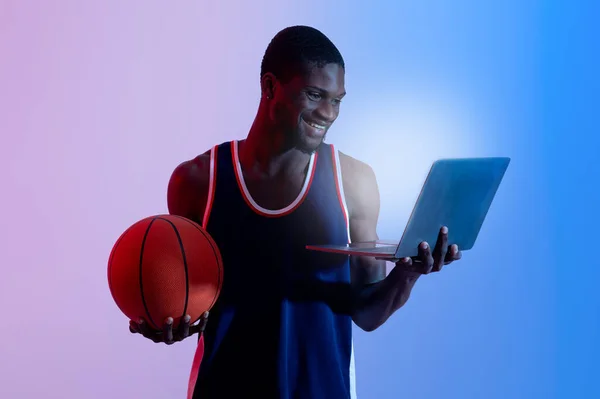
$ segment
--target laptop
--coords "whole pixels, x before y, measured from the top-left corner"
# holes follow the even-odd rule
[[[431,167],[400,240],[382,240],[366,242],[355,242],[345,245],[306,245],[307,250],[359,256],[367,256],[390,261],[396,261],[405,257],[418,257],[418,246],[424,240],[434,247],[442,226],[448,226],[448,245],[456,244],[462,252],[472,249],[494,198],[510,162],[509,157],[487,157],[485,158],[469,158],[441,159],[434,162]]]

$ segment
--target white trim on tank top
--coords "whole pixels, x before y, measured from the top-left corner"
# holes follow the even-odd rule
[[[311,154],[306,175],[301,191],[295,200],[290,204],[284,208],[276,210],[270,210],[262,207],[255,202],[248,190],[243,176],[238,150],[238,141],[234,141],[233,150],[234,169],[244,195],[253,208],[260,213],[271,215],[277,215],[284,214],[295,208],[304,197],[305,194],[309,187],[313,170],[315,158],[315,153]]]
[[[350,228],[350,216],[348,212],[343,186],[342,171],[339,156],[339,152],[332,146],[334,155],[337,174],[337,178],[339,190],[339,194],[343,205],[345,214],[347,219],[347,228],[348,242],[351,243]],[[356,380],[355,361],[353,340],[352,338],[351,347],[351,357],[349,369],[350,395],[350,399],[357,399],[356,388]]]

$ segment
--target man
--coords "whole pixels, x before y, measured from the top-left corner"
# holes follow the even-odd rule
[[[224,286],[207,325],[205,316],[198,326],[190,326],[188,317],[177,331],[173,331],[171,317],[167,320],[164,331],[150,331],[145,323],[131,323],[131,329],[157,342],[173,343],[204,329],[205,350],[194,391],[194,398],[354,398],[353,370],[352,321],[365,331],[374,331],[408,300],[412,288],[420,275],[440,270],[444,265],[460,258],[458,247],[447,247],[447,229],[443,226],[434,249],[422,242],[417,259],[402,259],[386,278],[384,262],[369,258],[357,258],[306,251],[306,244],[344,244],[350,241],[378,240],[377,227],[380,202],[376,180],[371,167],[323,143],[327,132],[338,116],[344,94],[344,60],[332,42],[318,30],[303,25],[283,29],[274,37],[266,50],[261,67],[261,99],[257,115],[245,140],[224,143],[177,167],[170,180],[168,190],[169,212],[200,222],[217,242],[224,260]]]

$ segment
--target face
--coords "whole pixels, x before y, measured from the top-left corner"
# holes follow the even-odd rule
[[[336,64],[328,64],[323,67],[306,68],[306,73],[300,74],[288,82],[283,84],[275,81],[272,94],[271,117],[277,128],[284,132],[289,144],[306,153],[313,153],[324,140],[328,130],[339,115],[341,99],[345,96],[344,77],[344,69]]]

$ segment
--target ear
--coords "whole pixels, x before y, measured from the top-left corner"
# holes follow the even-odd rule
[[[269,72],[264,74],[261,80],[261,89],[263,96],[269,99],[273,99],[275,95],[276,85],[277,81],[275,77],[272,73]]]

